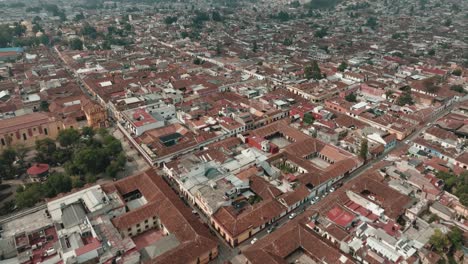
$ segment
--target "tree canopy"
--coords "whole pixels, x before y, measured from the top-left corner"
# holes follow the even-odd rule
[[[324,78],[324,77],[321,72],[320,68],[317,62],[315,61],[313,61],[311,65],[307,65],[304,69],[304,77],[307,79],[313,79],[318,80]]]
[[[86,183],[92,183],[96,181],[99,174],[104,174],[112,177],[116,177],[117,173],[124,168],[126,161],[126,157],[122,147],[120,141],[108,133],[106,129],[97,131],[89,127],[84,127],[81,131],[70,128],[61,130],[57,139],[60,144],[59,147],[53,139],[45,139],[36,141],[37,161],[52,164],[62,163],[66,173],[51,173],[44,183],[33,183],[17,190],[17,204],[20,208],[33,206],[42,199],[48,197],[53,197],[60,193],[68,192],[73,188],[81,187]],[[0,158],[0,165],[3,159],[10,164],[17,157],[16,152],[8,151],[4,152]]]
[[[338,71],[343,72],[347,69],[348,66],[346,62],[343,61],[338,67],[338,69],[337,67]]]
[[[440,171],[436,174],[437,178],[438,178],[443,180],[445,184],[444,185],[444,190],[448,191],[448,192],[453,194],[459,198],[461,203],[465,206],[468,206],[468,171],[464,171],[458,176],[454,174]]]
[[[440,229],[435,229],[434,233],[430,238],[429,242],[434,248],[438,253],[444,252],[445,249],[449,247],[450,243],[449,239],[448,238],[445,234],[442,233]]]
[[[69,41],[69,43],[70,49],[75,50],[82,50],[83,48],[83,43],[81,39],[77,38],[73,38],[73,39]]]
[[[3,151],[0,156],[0,180],[1,182],[1,178],[8,178],[13,177],[16,173],[16,169],[14,165],[15,160],[17,155],[16,151],[12,148],[8,148],[4,150]]]
[[[306,124],[310,124],[314,122],[314,120],[315,120],[313,115],[310,113],[305,113],[303,118],[303,122]]]
[[[362,138],[359,154],[359,156],[365,161],[367,160],[368,148],[368,140],[364,138],[363,140]]]
[[[65,129],[60,131],[57,137],[57,141],[59,142],[62,147],[69,147],[78,143],[80,138],[80,133],[78,130],[71,128],[67,129]]]
[[[398,98],[396,102],[397,105],[402,106],[406,105],[410,105],[414,104],[414,103],[413,99],[411,95],[411,91],[403,91],[403,92]]]
[[[355,93],[351,93],[345,96],[345,100],[349,102],[357,102],[357,97]]]

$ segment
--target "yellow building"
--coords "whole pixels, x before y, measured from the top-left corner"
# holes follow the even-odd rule
[[[57,136],[59,131],[62,126],[61,122],[56,120],[54,117],[47,113],[32,113],[16,117],[0,120],[0,151],[1,151],[10,146],[20,145],[20,144],[26,147],[34,147],[36,140],[47,138],[55,139]]]
[[[107,114],[106,109],[101,106],[98,104],[90,100],[87,100],[83,102],[82,106],[82,110],[85,114],[88,122],[88,126],[96,128],[105,127],[107,127]]]

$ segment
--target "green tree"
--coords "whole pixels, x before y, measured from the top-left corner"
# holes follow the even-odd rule
[[[91,127],[86,126],[81,129],[81,131],[82,135],[88,137],[93,137],[95,134],[95,132],[93,128]]]
[[[75,50],[82,50],[83,48],[83,41],[82,43],[81,39],[77,38],[73,38],[73,39],[69,41],[69,43],[70,49]]]
[[[5,202],[1,209],[0,210],[0,215],[5,215],[13,212],[15,207],[15,201],[11,200],[6,202]]]
[[[221,15],[218,11],[213,11],[212,14],[212,20],[218,22],[219,22],[223,21],[223,17]]]
[[[44,45],[48,45],[50,41],[49,37],[47,35],[43,34],[41,36],[37,38],[37,41]]]
[[[404,91],[398,98],[396,102],[397,105],[402,106],[406,105],[410,105],[414,104],[413,97],[412,99],[411,92],[409,91]]]
[[[176,22],[177,22],[178,18],[175,16],[169,16],[164,19],[164,23],[167,25],[170,25]]]
[[[459,76],[463,75],[462,74],[462,69],[458,68],[452,71],[452,75]]]
[[[96,39],[97,35],[97,31],[96,28],[87,23],[86,23],[81,30],[81,34],[85,36],[87,36],[93,39]]]
[[[312,114],[308,112],[309,113],[305,113],[303,118],[303,122],[306,124],[310,124],[314,122],[315,119],[314,118]]]
[[[78,130],[71,128],[67,129],[64,129],[60,131],[57,137],[57,141],[59,142],[62,147],[69,147],[78,143],[80,138],[80,134]]]
[[[17,206],[20,208],[32,207],[33,206],[44,198],[42,187],[40,183],[33,183],[31,184],[27,184],[25,188],[18,188],[17,191],[15,198]]]
[[[319,30],[315,31],[314,35],[315,36],[313,37],[322,38],[328,35],[328,33],[327,28],[320,28]]]
[[[36,33],[40,31],[43,31],[42,27],[38,24],[34,24],[32,28],[32,32]]]
[[[72,188],[82,188],[85,184],[85,182],[80,178],[82,177],[76,176],[72,176],[71,178]]]
[[[69,192],[72,188],[72,181],[70,177],[62,173],[52,173],[48,177],[43,189],[44,189],[44,193],[46,197],[54,197],[58,194],[66,192]]]
[[[53,156],[56,151],[57,148],[55,142],[51,139],[47,138],[42,140],[37,140],[35,143],[35,147],[37,152],[36,159],[38,162],[45,163],[52,163],[53,161]]]
[[[377,18],[371,16],[371,17],[368,18],[366,23],[365,26],[367,26],[373,29],[375,29],[377,26],[378,25]]]
[[[347,69],[348,66],[346,62],[343,61],[338,67],[338,69],[337,67],[338,71],[343,72]]]
[[[98,149],[87,147],[89,148],[84,148],[76,152],[73,157],[73,162],[77,169],[83,173],[93,173],[93,174],[102,172],[107,166],[106,158],[103,149]]]
[[[13,177],[16,173],[16,167],[14,166],[14,162],[16,159],[17,154],[15,150],[13,148],[9,147],[2,152],[0,156],[0,182],[2,178],[9,178]]]
[[[197,65],[200,65],[204,62],[199,58],[198,57],[194,59],[193,63]]]
[[[92,174],[88,174],[88,176],[87,174],[85,178],[86,182],[86,183],[91,184],[96,182],[97,181],[97,177],[96,176]]]
[[[222,46],[220,42],[217,42],[216,47],[216,53],[219,57],[222,53]]]
[[[432,245],[437,252],[441,253],[445,251],[450,245],[450,241],[447,236],[448,235],[443,234],[440,229],[435,229],[434,233],[430,238],[429,243],[432,244]]]
[[[349,102],[357,102],[357,97],[355,93],[351,93],[345,96],[345,100]]]
[[[434,56],[436,54],[435,49],[431,49],[428,51],[428,55],[430,56]]]
[[[466,191],[458,195],[460,201],[465,207],[468,206],[468,191],[467,193]]]
[[[28,148],[23,144],[16,144],[15,146],[16,158],[20,167],[24,167],[25,165],[25,159],[28,152]]]
[[[292,45],[293,43],[293,39],[290,37],[286,37],[283,41],[283,45],[288,46]]]
[[[453,246],[458,250],[463,246],[463,232],[457,227],[453,227],[453,228],[448,234],[448,238]]]
[[[40,103],[40,107],[39,107],[41,111],[48,112],[49,110],[49,103],[46,101],[41,101]]]
[[[258,48],[257,42],[255,40],[252,45],[252,50],[255,54],[257,52]]]
[[[114,137],[110,135],[108,135],[104,137],[104,147],[103,149],[110,155],[116,155],[120,153],[122,151],[122,147],[121,142]]]
[[[423,81],[423,85],[426,91],[426,92],[431,93],[436,93],[439,89],[439,88],[436,84],[436,80],[433,78],[428,78]]]
[[[365,161],[367,161],[368,147],[368,140],[364,138],[363,138],[361,142],[360,150],[359,152],[359,156]]]
[[[449,17],[448,19],[444,21],[444,26],[448,27],[452,25],[452,21]]]
[[[111,163],[106,169],[106,174],[110,177],[115,178],[118,173],[120,170],[121,169],[116,162],[111,162]]]
[[[74,21],[77,21],[75,22],[82,20],[86,19],[85,18],[84,14],[81,12],[80,13],[75,15]]]
[[[389,90],[388,89],[385,93],[386,98],[388,99],[393,95],[393,91]]]
[[[280,11],[277,15],[276,18],[279,19],[279,20],[284,22],[289,20],[291,18],[289,14],[290,13],[288,13],[284,11]]]
[[[304,70],[304,75],[306,79],[313,79],[318,80],[323,78],[323,76],[317,62],[315,61],[313,61],[311,65],[306,66]]]

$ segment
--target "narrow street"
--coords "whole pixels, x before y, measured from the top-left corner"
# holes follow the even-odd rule
[[[219,241],[219,257],[211,263],[223,263],[227,260],[231,259],[250,246],[251,242],[254,238],[260,239],[268,235],[268,230],[270,226],[268,226],[258,233],[240,244],[237,247],[233,248],[226,243],[226,242],[211,225],[208,218],[201,212],[199,208],[188,202],[186,200],[183,196],[179,195],[186,204],[192,208],[193,212],[197,213],[201,220],[211,231],[215,235],[216,235]],[[351,173],[348,177],[345,178],[340,182],[345,183],[362,175],[369,169],[379,162],[386,158],[387,155],[405,144],[405,143],[398,141],[395,147],[387,153],[376,158],[368,162]],[[305,211],[311,205],[309,201],[307,201],[276,221],[275,223],[276,229],[280,228],[290,220],[288,216],[292,213],[298,215]],[[432,123],[444,115],[450,112],[458,103],[454,103],[432,117],[427,123]],[[428,127],[427,125],[418,127],[404,142],[411,142],[421,133],[425,131]],[[167,177],[163,176],[175,192],[179,194],[179,190],[175,183],[167,179]],[[165,175],[161,170],[159,175]],[[459,102],[465,101],[465,98]]]

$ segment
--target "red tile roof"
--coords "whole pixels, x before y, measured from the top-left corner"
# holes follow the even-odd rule
[[[351,256],[342,253],[330,243],[319,236],[306,225],[302,223],[306,218],[306,215],[289,222],[284,226],[247,249],[244,254],[250,263],[257,264],[270,263],[272,264],[287,263],[286,258],[292,253],[301,248],[310,257],[317,262],[322,261],[328,263],[340,263],[347,264],[354,263]],[[339,261],[343,256],[346,260],[344,263]]]
[[[146,263],[187,263],[196,262],[197,258],[211,251],[216,249],[217,245],[215,239],[210,233],[208,229],[196,218],[164,180],[152,168],[144,172],[103,186],[103,190],[107,192],[116,192],[120,195],[136,190],[140,191],[148,203],[121,216],[114,218],[112,221],[117,228],[123,230],[153,216],[157,216],[168,231],[176,236],[180,243],[180,245],[149,261]]]
[[[43,164],[39,163],[34,165],[27,170],[27,174],[33,176],[41,175],[49,170],[49,165],[47,164]]]
[[[339,206],[336,206],[333,208],[326,214],[328,218],[329,219],[335,223],[342,227],[346,227],[347,226],[355,219],[355,215],[352,214],[348,212]]]
[[[274,199],[265,200],[258,203],[244,211],[239,214],[236,214],[231,207],[221,207],[212,217],[216,222],[223,226],[226,231],[230,233],[232,237],[236,237],[246,231],[250,228],[256,228],[270,221],[274,218],[279,216],[285,209],[278,201]]]

